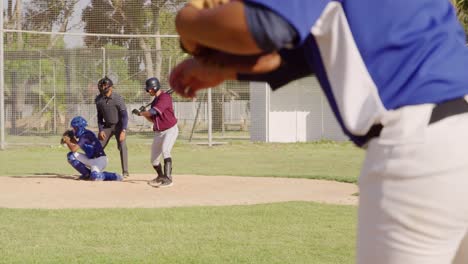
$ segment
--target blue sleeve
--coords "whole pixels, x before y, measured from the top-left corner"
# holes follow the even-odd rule
[[[127,128],[128,124],[128,114],[124,99],[123,98],[120,94],[116,93],[115,92],[115,97],[117,109],[119,110],[120,119],[122,123],[122,128],[125,129]]]
[[[99,131],[102,131],[104,127],[103,115],[98,106],[98,100],[96,96],[95,102],[97,111],[97,117],[98,127]]]
[[[148,113],[149,111],[152,116],[155,116],[159,113],[155,110],[157,109],[152,108],[148,110]]]
[[[311,33],[311,29],[321,15],[327,4],[332,0],[243,0],[251,8],[255,8],[255,6],[260,6],[268,9],[274,12],[288,22],[283,24],[291,25],[297,34],[297,41],[293,44],[301,45]],[[268,20],[260,19],[255,20],[260,23],[250,30],[256,40],[264,37],[261,35],[269,35],[272,40],[278,39],[275,37],[270,34],[275,34],[276,28],[273,27],[280,25],[277,23],[272,24],[264,23]],[[284,32],[289,30],[281,29]]]
[[[122,129],[127,129],[128,125],[128,113],[126,109],[125,110],[121,110],[121,115],[122,125]]]
[[[259,48],[264,51],[269,52],[275,51],[285,47],[292,47],[297,41],[297,33],[293,27],[288,22],[271,10],[263,6],[251,3],[245,3],[245,14],[248,27]]]
[[[279,68],[273,71],[267,73],[261,74],[238,74],[237,77],[238,80],[258,81],[267,82],[273,90],[275,90],[288,83],[294,80],[307,76],[311,75],[315,72],[313,70],[306,60],[305,49],[304,45],[293,49],[283,49],[279,51],[279,55],[281,56],[282,62]]]
[[[99,142],[95,135],[92,133],[84,133],[79,139],[78,144],[80,147],[85,153],[88,158],[93,158],[96,151],[96,146]]]

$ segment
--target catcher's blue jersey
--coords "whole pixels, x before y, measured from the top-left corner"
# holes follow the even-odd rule
[[[100,142],[96,136],[92,131],[88,130],[85,129],[85,132],[79,137],[78,144],[83,151],[85,152],[86,156],[90,159],[99,158],[97,157],[105,156],[105,153],[102,146]]]
[[[441,102],[468,94],[468,50],[464,32],[457,19],[453,8],[448,0],[346,0],[339,1],[321,0],[246,0],[266,7],[274,11],[290,23],[298,33],[298,39],[293,48],[302,50],[308,66],[317,76],[334,112],[344,131],[358,146],[363,143],[360,137],[366,134],[373,124],[377,124],[388,111],[407,105]]]

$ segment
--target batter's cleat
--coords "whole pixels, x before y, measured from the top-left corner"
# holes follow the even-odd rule
[[[161,179],[157,179],[160,177],[156,177],[158,178],[154,178],[153,180],[148,181],[148,184],[154,187],[158,187],[161,183],[162,181],[159,180]]]
[[[126,178],[130,177],[129,173],[125,171],[124,173],[123,171],[123,177]]]
[[[158,187],[162,188],[167,187],[169,187],[173,185],[173,184],[172,180],[166,177],[165,176],[162,180],[162,182]]]
[[[163,182],[164,176],[158,176],[158,177],[154,179],[157,183],[161,184]]]

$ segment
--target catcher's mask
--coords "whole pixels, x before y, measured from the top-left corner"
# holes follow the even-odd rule
[[[113,81],[106,76],[104,78],[100,79],[98,83],[98,87],[100,94],[105,95],[107,94],[109,90],[113,85]]]
[[[79,137],[85,132],[85,127],[87,126],[87,122],[84,118],[80,116],[75,116],[71,121],[71,126],[74,130],[76,136]]]
[[[145,88],[146,92],[150,92],[152,89],[155,92],[157,92],[161,87],[160,83],[158,79],[154,77],[147,79],[145,83]]]

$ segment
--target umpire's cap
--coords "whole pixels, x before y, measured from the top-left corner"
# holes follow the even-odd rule
[[[154,90],[154,92],[157,92],[161,87],[161,85],[159,81],[156,77],[152,77],[148,79],[147,79],[145,83],[145,88],[146,92],[149,92],[150,90]]]
[[[109,88],[113,86],[113,81],[106,76],[105,77],[99,80],[98,83],[98,88],[101,94],[107,94]]]

